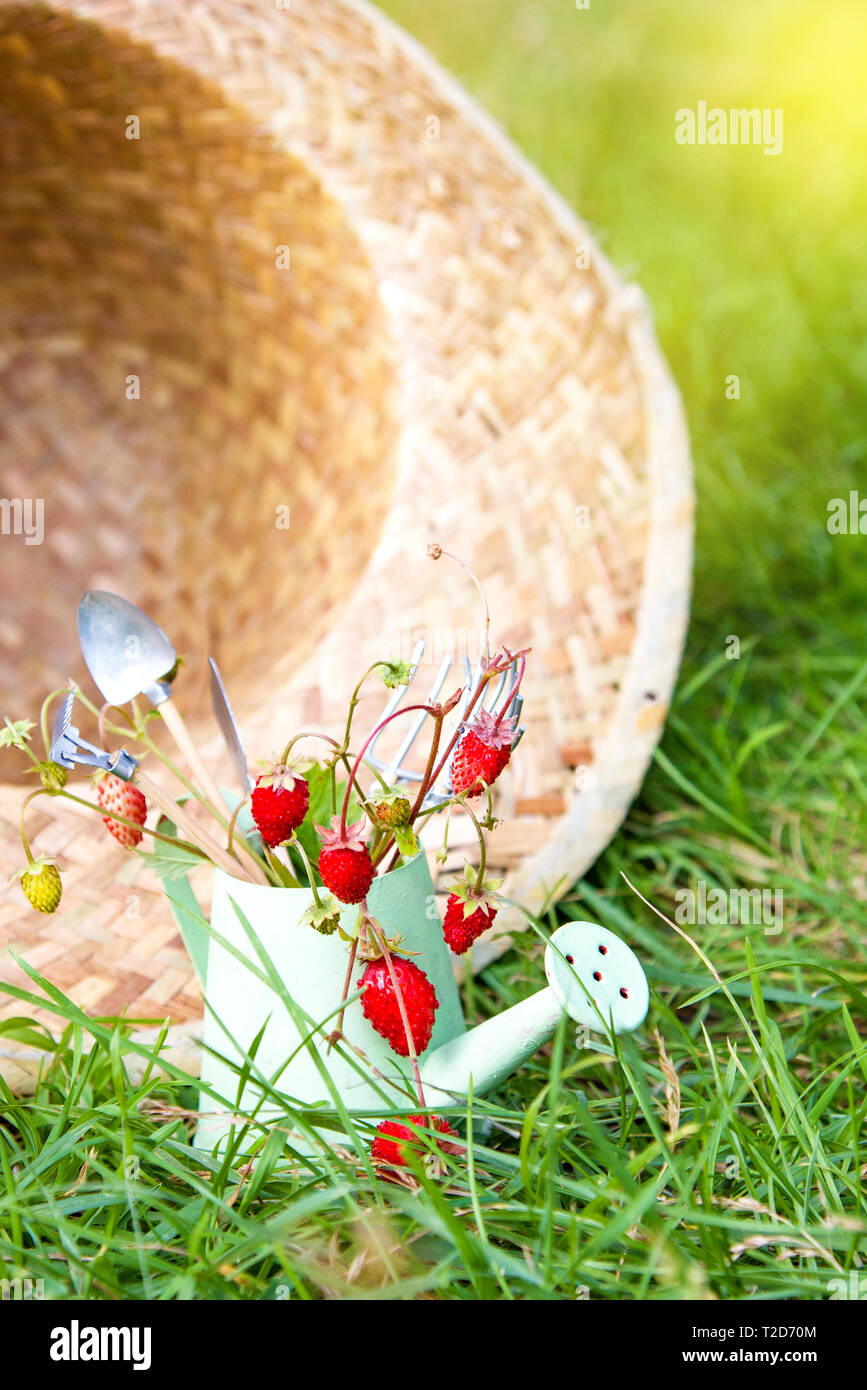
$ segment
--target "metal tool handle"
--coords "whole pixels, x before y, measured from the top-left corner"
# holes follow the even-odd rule
[[[200,785],[207,798],[218,811],[225,804],[216,782],[195,745],[177,708],[172,700],[168,699],[160,703],[158,708],[171,736]]]

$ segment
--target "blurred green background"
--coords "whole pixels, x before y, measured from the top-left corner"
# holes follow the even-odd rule
[[[867,374],[867,295],[864,246],[867,205],[867,105],[864,100],[867,6],[854,0],[725,0],[591,0],[587,11],[566,0],[386,0],[381,6],[456,74],[583,217],[618,270],[648,294],[662,344],[685,399],[693,443],[699,498],[693,639],[709,642],[724,632],[763,635],[785,663],[804,639],[828,651],[861,635],[864,539],[827,535],[827,500],[866,482],[864,385]],[[679,146],[674,139],[674,113],[703,99],[710,105],[784,108],[784,148],[777,158],[756,147]],[[725,377],[740,376],[741,400],[725,400]]]

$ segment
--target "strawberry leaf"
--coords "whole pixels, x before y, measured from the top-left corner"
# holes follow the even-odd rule
[[[404,858],[414,857],[419,852],[419,843],[411,827],[407,826],[394,827],[393,834],[397,847]]]

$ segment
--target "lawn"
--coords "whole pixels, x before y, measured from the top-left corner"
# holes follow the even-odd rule
[[[828,502],[867,485],[867,290],[862,267],[867,188],[862,71],[867,15],[845,0],[694,5],[685,0],[592,0],[588,11],[567,0],[389,0],[383,7],[454,71],[589,223],[611,261],[645,290],[689,415],[699,501],[693,615],[677,694],[656,760],[622,830],[587,876],[539,926],[588,915],[628,937],[648,964],[652,1010],[642,1031],[600,1051],[574,1048],[572,1025],[495,1094],[475,1103],[467,1155],[452,1159],[445,1182],[420,1174],[418,1191],[381,1181],[366,1162],[342,1150],[285,1170],[276,1134],[253,1171],[190,1153],[188,1112],[196,1103],[190,1079],[148,1067],[129,1080],[122,1033],[87,1023],[58,995],[56,1008],[69,1024],[33,1098],[6,1097],[0,1154],[0,1257],[60,1298],[825,1299],[866,1275],[867,968],[864,964],[867,692],[863,621],[865,536],[828,533]],[[687,147],[674,142],[674,111],[698,103],[784,108],[785,149]],[[465,996],[471,1020],[486,1017],[543,984],[540,940],[530,928],[518,947],[473,981]],[[677,906],[703,883],[707,892],[765,889],[783,911],[765,924],[739,926],[731,909],[675,932]],[[88,1026],[102,1045],[82,1048]]]

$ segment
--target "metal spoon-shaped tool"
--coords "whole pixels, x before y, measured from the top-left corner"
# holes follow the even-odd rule
[[[78,611],[78,632],[83,657],[93,679],[105,700],[119,707],[140,694],[160,709],[160,713],[174,740],[205,794],[215,807],[222,805],[219,788],[196,747],[182,718],[171,697],[171,687],[162,678],[176,662],[175,650],[165,633],[135,605],[108,591],[89,591],[82,597]]]

